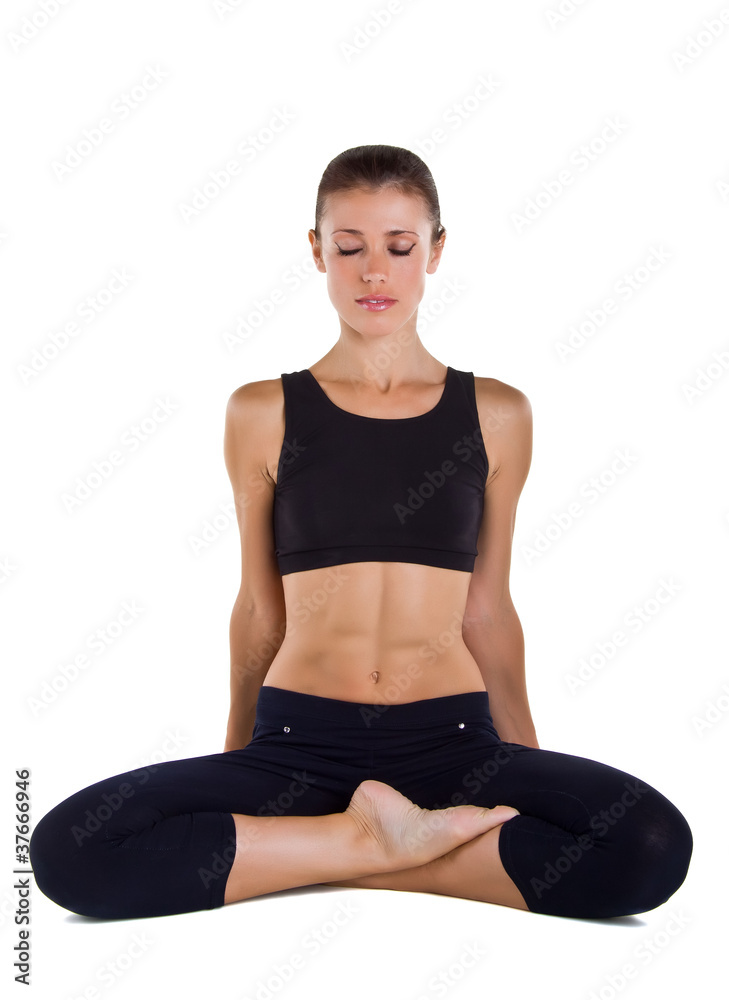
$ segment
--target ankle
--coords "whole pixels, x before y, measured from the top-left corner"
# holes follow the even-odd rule
[[[362,870],[357,877],[361,877],[386,871],[396,870],[398,866],[394,859],[389,858],[384,847],[370,831],[363,826],[357,816],[350,811],[336,814],[338,834],[344,850],[348,852],[353,861],[354,866]]]

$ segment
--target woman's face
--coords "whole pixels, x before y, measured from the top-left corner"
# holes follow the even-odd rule
[[[343,323],[365,335],[394,334],[405,326],[414,333],[418,307],[425,290],[425,275],[436,272],[442,250],[442,242],[434,248],[431,244],[432,227],[424,201],[420,197],[402,193],[392,189],[382,189],[378,191],[358,190],[337,193],[329,196],[326,210],[320,222],[321,243],[317,242],[312,229],[309,235],[318,269],[327,274],[328,294]],[[387,298],[387,305],[368,304],[365,299]]]

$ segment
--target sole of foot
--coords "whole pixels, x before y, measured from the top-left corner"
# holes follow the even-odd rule
[[[344,814],[351,817],[366,841],[371,844],[374,864],[383,864],[379,871],[392,871],[424,864],[452,850],[456,847],[519,815],[519,811],[512,807],[504,805],[487,808],[471,805],[454,806],[436,810],[422,809],[391,786],[371,778],[359,784]]]

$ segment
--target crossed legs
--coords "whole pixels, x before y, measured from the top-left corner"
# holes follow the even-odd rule
[[[225,904],[280,889],[306,884],[321,884],[404,889],[458,895],[527,908],[523,898],[505,872],[498,856],[498,837],[502,824],[518,814],[515,809],[500,805],[493,808],[464,805],[435,810],[421,809],[391,786],[375,780],[366,780],[357,787],[346,811],[322,816],[256,817],[238,814],[233,816],[236,828],[236,853],[226,886]],[[470,865],[478,865],[477,885],[471,867],[469,885],[465,877]]]
[[[78,913],[105,918],[153,916],[210,908],[276,890],[310,884],[399,889],[456,896],[562,916],[602,918],[644,912],[664,903],[685,880],[693,846],[687,819],[660,792],[631,775],[592,760],[510,744],[492,747],[473,740],[465,756],[459,748],[403,758],[398,771],[356,782],[354,770],[338,763],[334,773],[318,767],[319,756],[286,745],[281,737],[272,761],[272,745],[255,740],[243,751],[170,762],[112,776],[69,796],[40,819],[31,838],[30,852],[37,886],[58,904]]]

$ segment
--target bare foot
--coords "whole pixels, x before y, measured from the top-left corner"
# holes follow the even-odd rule
[[[374,855],[384,867],[376,869],[381,872],[396,871],[425,864],[519,814],[515,808],[499,804],[491,809],[470,805],[455,806],[436,810],[422,809],[391,786],[373,779],[367,779],[358,786],[344,814],[350,816],[373,849]]]

